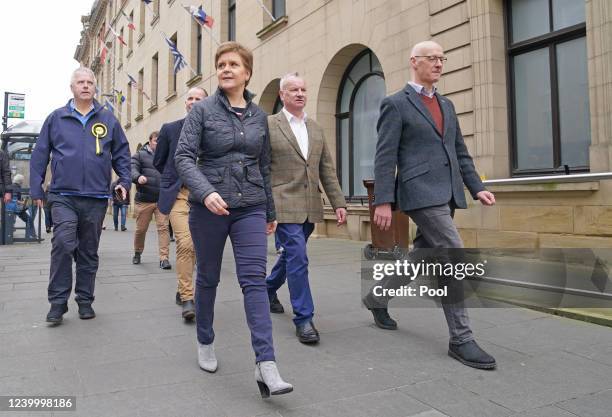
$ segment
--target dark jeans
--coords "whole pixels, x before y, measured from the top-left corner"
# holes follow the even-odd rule
[[[282,223],[278,224],[275,236],[276,246],[284,248],[266,281],[269,295],[274,295],[279,288],[287,281],[294,316],[293,320],[296,326],[304,324],[312,320],[314,312],[314,306],[308,279],[308,261],[306,245],[309,237],[314,229],[314,223],[306,222],[302,224]]]
[[[124,228],[126,223],[127,209],[127,205],[117,205],[113,204],[113,218],[114,228],[116,229],[118,228],[119,214],[119,210],[121,213],[121,227]]]
[[[215,336],[213,328],[214,308],[217,286],[220,280],[221,267],[224,248],[228,235],[231,241],[236,265],[236,273],[244,298],[244,307],[251,336],[252,346],[256,356],[256,362],[275,360],[272,336],[272,328],[266,284],[267,240],[265,232],[266,228],[266,209],[264,205],[230,209],[229,216],[219,216],[212,213],[204,205],[192,205],[189,214],[189,225],[197,259],[197,275],[195,293],[197,336],[199,342],[203,344],[213,343]]]
[[[75,300],[79,303],[90,303],[94,301],[95,278],[98,267],[98,247],[102,224],[107,205],[107,200],[94,198],[74,196],[66,196],[50,193],[48,201],[54,221],[54,231],[52,239],[50,278],[48,289],[48,299],[51,304],[62,304],[67,302],[71,292],[72,284],[72,262],[74,258],[76,266]]]
[[[24,210],[18,213],[17,212],[17,216],[24,222],[26,226],[25,231],[25,237],[28,238],[35,238],[37,237],[35,231],[33,218],[29,215],[29,210]]]

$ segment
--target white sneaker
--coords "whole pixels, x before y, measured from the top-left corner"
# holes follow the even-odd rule
[[[198,343],[198,363],[200,368],[208,372],[212,373],[216,372],[218,367],[218,363],[215,354],[214,347],[213,343],[207,345]]]

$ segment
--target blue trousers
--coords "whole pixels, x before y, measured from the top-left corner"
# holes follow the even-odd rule
[[[275,360],[272,336],[272,326],[269,309],[269,301],[266,289],[267,240],[266,235],[266,205],[229,209],[231,215],[225,216],[215,215],[202,205],[193,204],[190,209],[189,218],[189,226],[196,255],[197,273],[195,294],[197,338],[200,343],[209,344],[214,341],[215,335],[213,328],[215,298],[220,276],[224,248],[228,235],[231,241],[236,265],[236,273],[243,295],[246,316],[251,335],[251,341],[257,362]]]
[[[293,320],[296,326],[309,322],[312,318],[314,313],[314,306],[308,280],[308,261],[306,245],[309,237],[314,229],[314,223],[306,222],[302,224],[282,223],[278,224],[275,236],[277,249],[280,245],[283,250],[266,281],[269,295],[274,295],[281,286],[287,281],[294,316]]]
[[[125,227],[126,223],[127,209],[127,205],[117,205],[113,204],[113,216],[114,228],[116,229],[118,228],[119,216],[119,210],[121,214],[121,228]]]
[[[48,200],[51,210],[54,223],[54,231],[52,239],[50,270],[50,277],[48,289],[48,301],[53,304],[62,304],[68,301],[72,287],[72,263],[74,258],[76,265],[75,300],[79,303],[90,303],[94,301],[95,279],[98,267],[98,248],[102,224],[107,205],[107,200],[94,198],[73,196],[63,196],[59,194],[50,193]]]

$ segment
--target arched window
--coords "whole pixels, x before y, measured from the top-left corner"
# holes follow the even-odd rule
[[[279,95],[277,95],[273,108],[273,110],[272,114],[275,114],[281,111],[283,107],[283,104],[281,100]]]
[[[379,114],[380,103],[386,94],[385,80],[381,65],[374,53],[367,48],[352,60],[341,81],[337,103],[337,163],[340,180],[343,192],[349,199],[367,196],[366,190],[362,183],[363,179],[373,179],[375,149],[377,140],[376,127]]]

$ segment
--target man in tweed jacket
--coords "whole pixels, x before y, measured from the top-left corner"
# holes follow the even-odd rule
[[[346,222],[346,203],[338,181],[332,157],[327,147],[322,128],[304,114],[307,98],[305,81],[295,72],[284,76],[280,82],[280,97],[284,107],[279,113],[268,117],[268,121],[271,144],[271,180],[278,224],[275,236],[277,248],[281,253],[267,280],[271,313],[283,313],[284,310],[276,295],[277,290],[287,281],[293,310],[297,337],[301,343],[315,343],[319,341],[319,334],[312,322],[314,307],[308,280],[308,261],[306,247],[307,240],[314,229],[314,223],[323,221],[320,181],[335,211],[338,227]]]

